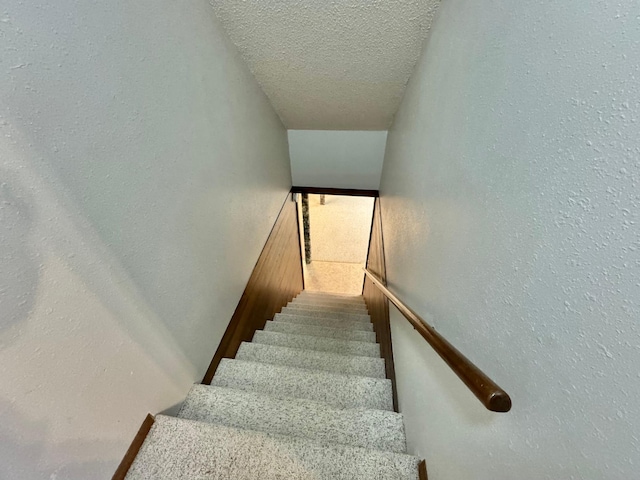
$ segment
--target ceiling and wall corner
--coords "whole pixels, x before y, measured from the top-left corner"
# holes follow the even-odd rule
[[[364,0],[356,2],[330,2],[315,0],[210,0],[213,9],[287,128],[319,130],[386,130],[390,126],[427,35],[435,12],[439,4],[439,0],[420,0],[394,1]]]

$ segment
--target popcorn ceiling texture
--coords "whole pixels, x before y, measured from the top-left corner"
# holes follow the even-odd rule
[[[236,0],[212,0],[211,5],[288,129],[347,130],[385,130],[389,127],[420,52],[439,2],[435,0],[387,1],[376,0],[331,2],[315,0],[256,0],[240,2]]]

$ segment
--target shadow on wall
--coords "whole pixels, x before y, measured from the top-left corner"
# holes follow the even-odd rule
[[[3,419],[0,429],[0,479],[47,480],[82,480],[90,478],[107,478],[113,473],[113,465],[121,459],[87,461],[65,465],[69,451],[85,458],[104,458],[104,452],[116,452],[119,446],[118,442],[82,440],[51,443],[51,433],[46,420],[31,420],[20,414],[18,410],[5,400],[0,399],[0,414]],[[24,463],[16,463],[16,458],[30,459],[27,471]]]
[[[42,160],[35,163],[34,158],[41,153],[23,149],[27,143],[22,134],[6,124],[0,131],[12,141],[0,144],[0,152],[8,167],[0,171],[0,328],[0,349],[5,348],[25,335],[30,336],[36,333],[23,331],[13,335],[6,332],[12,327],[28,320],[40,304],[39,318],[33,318],[33,324],[39,329],[62,327],[70,333],[69,338],[76,334],[71,324],[53,315],[69,299],[79,305],[89,298],[96,298],[123,330],[127,331],[139,346],[170,374],[179,379],[187,370],[193,372],[193,362],[186,359],[186,349],[176,349],[176,338],[158,324],[159,315],[142,296],[138,287],[111,249],[97,233],[93,225],[83,215],[77,203],[70,199],[55,173]],[[64,277],[55,277],[42,285],[43,277],[51,272],[53,262],[64,267]],[[83,322],[87,316],[96,317],[96,312],[73,309],[74,317]],[[80,295],[73,296],[69,280],[81,283]],[[168,351],[178,354],[181,358],[169,360]],[[53,295],[39,300],[39,295]],[[164,348],[156,348],[159,342]]]
[[[269,233],[264,211],[277,212],[291,184],[286,153],[286,131],[248,70],[224,36],[207,2],[196,2],[187,9],[173,1],[158,9],[152,1],[130,3],[118,0],[107,5],[77,2],[10,2],[0,15],[4,43],[0,89],[0,165],[9,172],[2,172],[0,198],[0,344],[0,397],[22,413],[24,420],[4,421],[15,414],[10,407],[0,411],[0,425],[15,424],[15,430],[3,430],[0,454],[9,464],[0,468],[24,469],[22,474],[2,478],[36,478],[44,465],[87,471],[83,478],[102,477],[88,471],[87,461],[111,461],[111,474],[146,413],[161,410],[183,398],[194,380],[201,378],[238,300],[254,262],[243,248]],[[47,427],[28,442],[22,433],[35,418]],[[46,451],[39,466],[31,459],[44,443]],[[246,278],[231,265],[245,262]],[[253,192],[255,206],[242,192]],[[24,455],[10,445],[24,445]],[[82,444],[64,443],[75,438]],[[92,446],[101,437],[105,442]]]
[[[208,2],[198,2],[186,10],[174,2],[164,2],[162,9],[147,1],[135,3],[117,1],[108,7],[75,3],[70,11],[66,3],[14,2],[1,14],[7,45],[3,64],[12,65],[0,87],[0,114],[3,124],[19,130],[29,154],[23,158],[44,181],[81,231],[102,248],[101,256],[117,261],[118,272],[134,287],[139,309],[161,324],[191,362],[199,367],[201,376],[232,313],[274,218],[263,220],[265,211],[276,213],[290,186],[286,148],[286,132],[261,91],[217,24]],[[87,266],[74,257],[64,257],[75,270],[95,276],[96,265]],[[108,289],[98,283],[94,291],[105,304],[113,304]],[[76,244],[61,239],[62,252],[72,254]],[[242,191],[249,191],[256,196],[255,207]],[[245,278],[239,279],[237,263],[243,264]],[[143,336],[135,337],[141,345],[147,342]],[[247,251],[256,256],[247,261]]]
[[[19,323],[27,318],[35,303],[39,272],[37,254],[31,251],[25,240],[33,226],[33,214],[31,198],[23,186],[12,172],[2,169],[0,173],[0,228],[0,244],[2,248],[0,255],[0,333]],[[0,350],[4,347],[7,336],[0,336]]]
[[[26,145],[20,134],[7,125],[0,125],[0,155],[5,167],[0,172],[0,373],[0,479],[106,478],[112,474],[145,412],[159,410],[183,397],[190,384],[198,375],[195,367],[138,292],[135,285],[113,255],[72,203],[67,201],[54,176]],[[162,398],[153,392],[153,387],[163,392]]]

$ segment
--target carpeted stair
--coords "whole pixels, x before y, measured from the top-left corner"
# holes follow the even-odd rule
[[[364,480],[377,479],[418,480],[419,458],[407,454],[402,416],[393,410],[391,381],[385,378],[385,365],[362,297],[315,293],[304,291],[254,335],[252,342],[242,344],[235,358],[222,360],[210,385],[194,385],[176,418],[158,415],[127,475],[126,479],[237,479]]]

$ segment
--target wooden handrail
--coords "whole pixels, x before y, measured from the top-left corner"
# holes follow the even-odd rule
[[[483,404],[488,409],[495,412],[507,412],[511,409],[512,403],[509,395],[443,337],[432,327],[427,324],[423,319],[401,302],[383,283],[374,273],[364,268],[365,273],[375,286],[386,296],[421,335]]]

